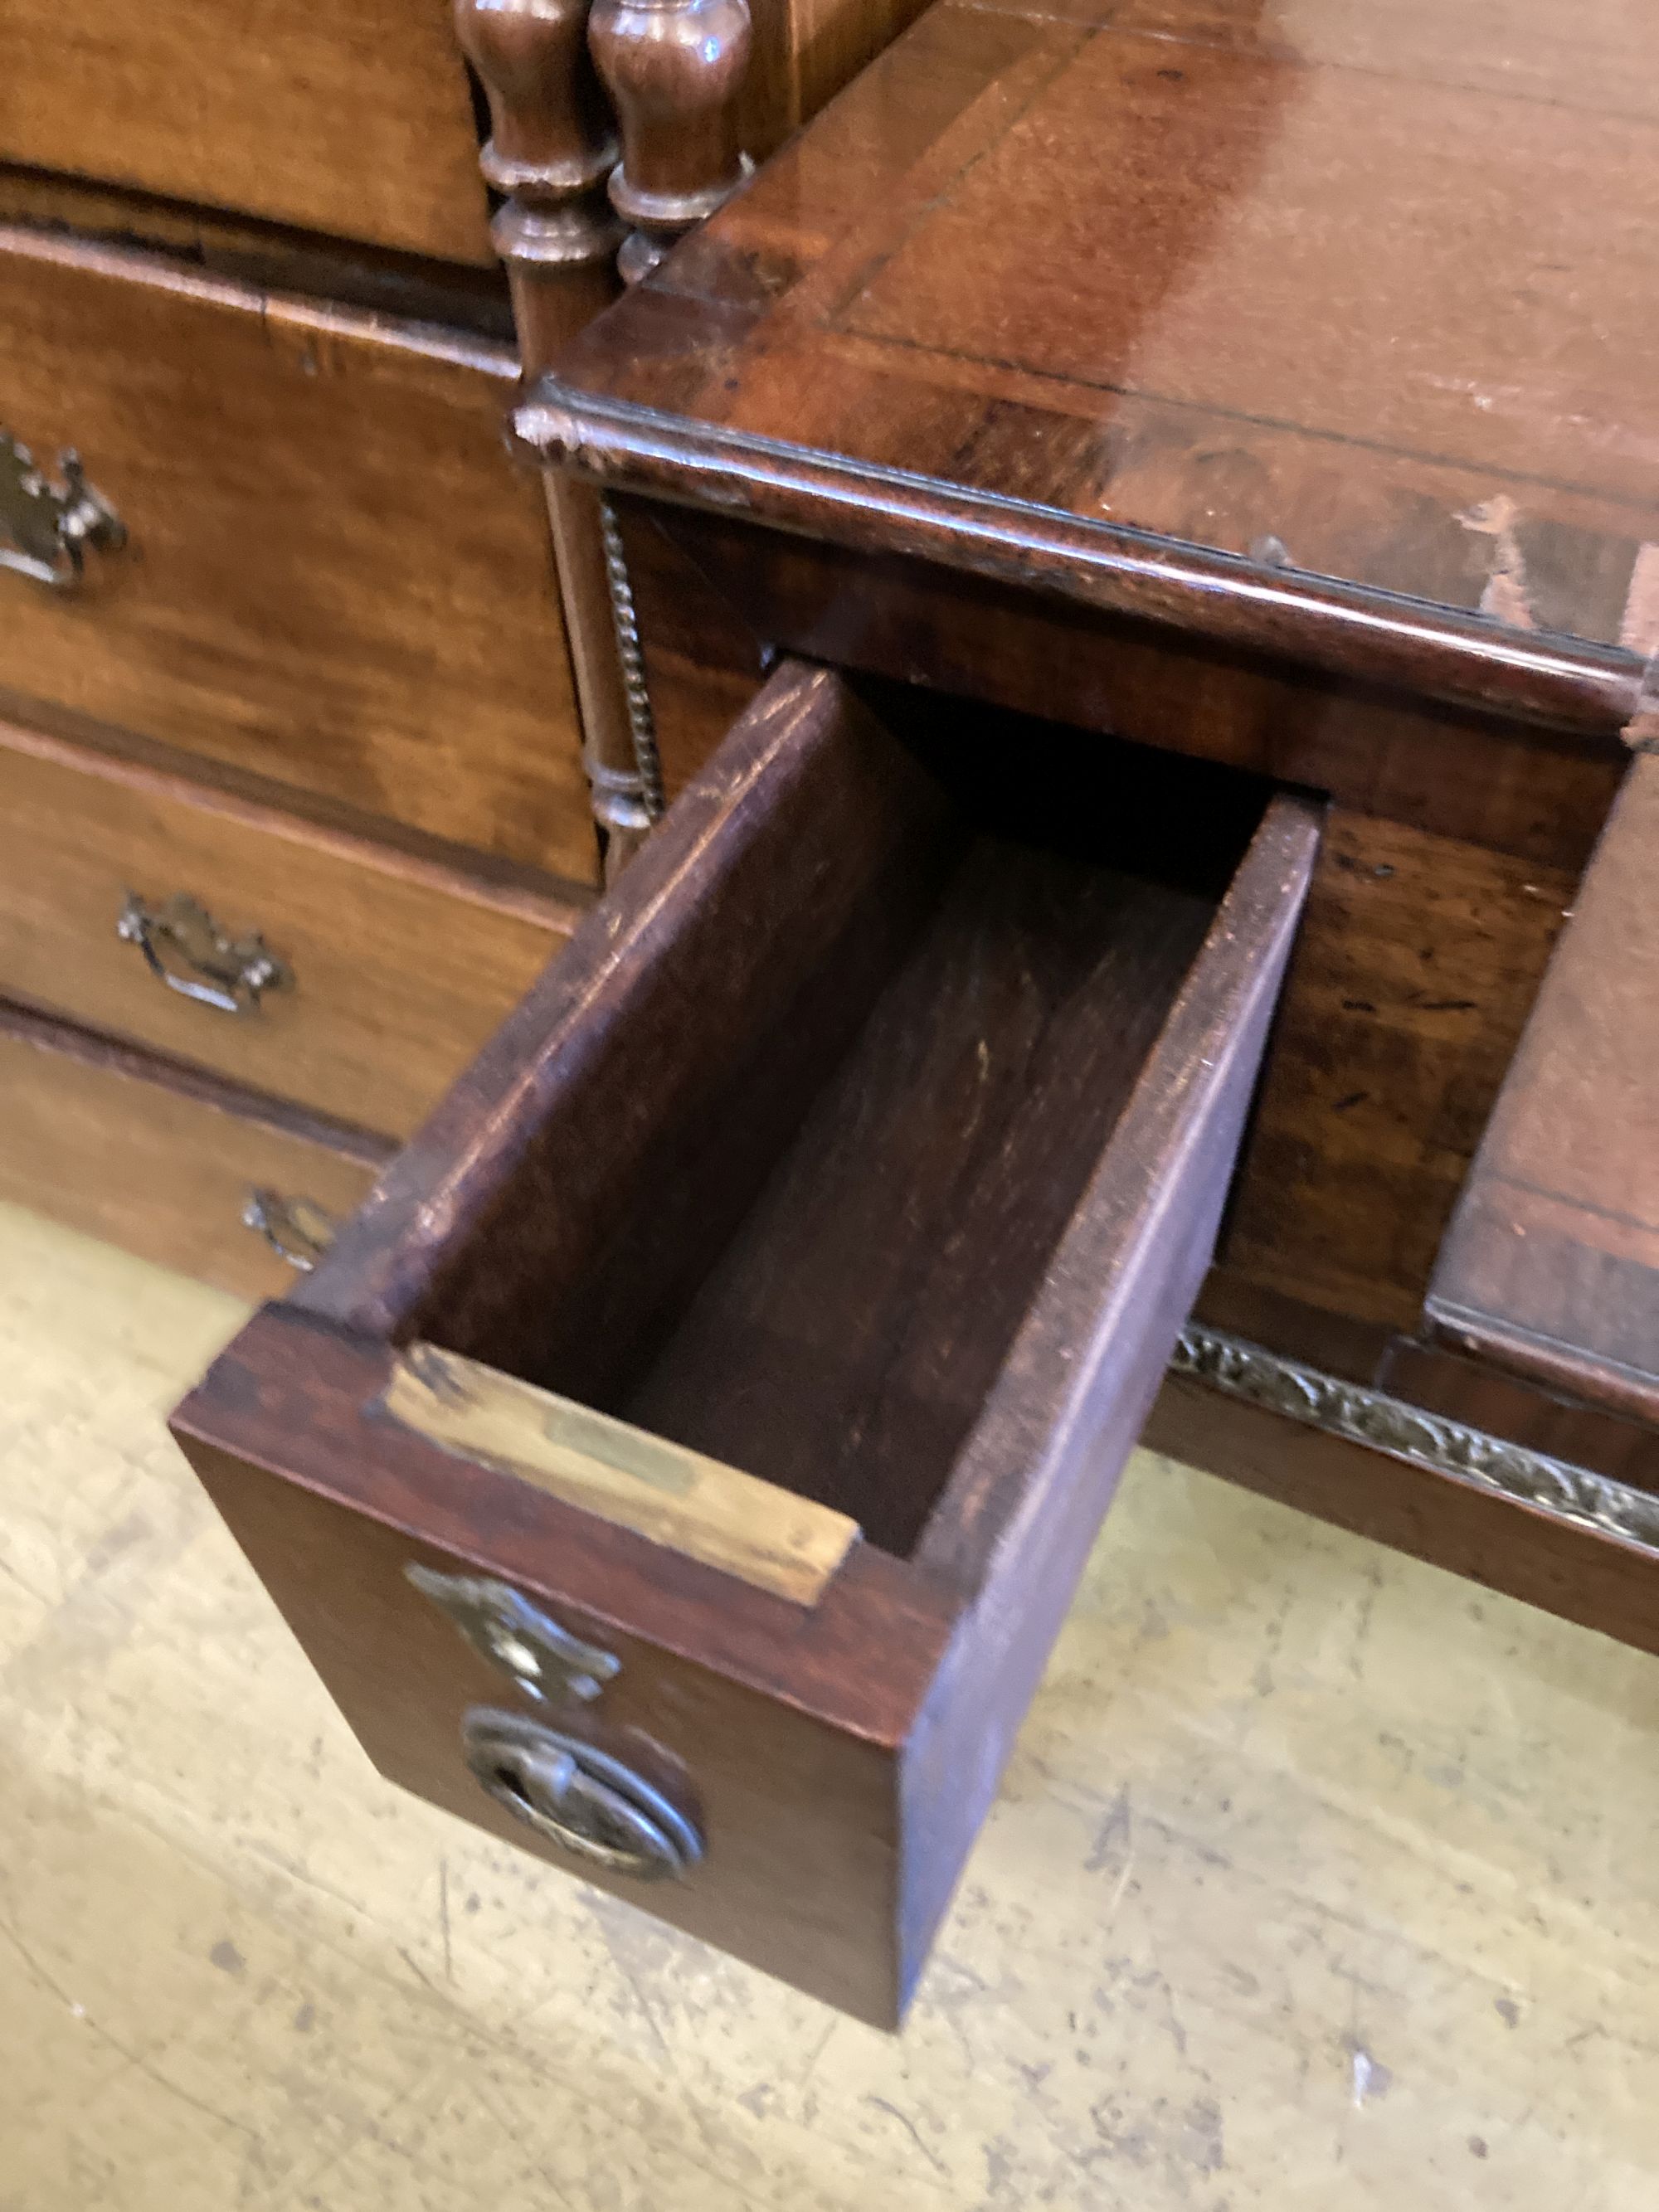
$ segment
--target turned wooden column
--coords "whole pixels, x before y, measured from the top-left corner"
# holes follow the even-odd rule
[[[480,160],[484,179],[505,201],[492,223],[492,237],[509,273],[522,366],[527,378],[545,371],[562,347],[619,291],[615,261],[625,233],[606,196],[605,181],[617,161],[617,142],[587,46],[587,0],[456,0],[459,41],[483,82],[493,132]],[[549,474],[544,479],[562,599],[584,733],[584,754],[609,882],[637,848],[661,806],[647,708],[637,681],[630,702],[607,566],[606,533],[599,497],[591,489]]]
[[[746,73],[752,41],[748,0],[594,0],[589,30],[592,54],[616,108],[622,137],[622,161],[611,178],[610,196],[616,210],[632,228],[619,259],[623,276],[631,284],[644,277],[686,231],[714,213],[740,184],[750,167],[738,139],[737,100]]]

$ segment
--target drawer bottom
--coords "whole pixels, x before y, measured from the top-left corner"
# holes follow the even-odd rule
[[[266,1214],[280,1237],[283,1207],[292,1208],[295,1227],[314,1226],[316,1213],[341,1218],[356,1206],[393,1148],[387,1140],[346,1129],[12,1003],[0,1002],[0,1199],[34,1209],[139,1255],[249,1298],[283,1295],[295,1273],[266,1236],[244,1222],[254,1194],[264,1194]]]

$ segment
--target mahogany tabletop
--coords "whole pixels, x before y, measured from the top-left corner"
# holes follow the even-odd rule
[[[640,289],[591,327],[519,418],[532,446],[613,482],[749,511],[754,520],[987,566],[987,533],[1032,580],[1072,590],[1079,565],[1115,575],[1103,600],[1154,616],[1248,602],[1261,642],[1287,600],[1405,626],[1520,673],[1522,711],[1618,723],[1635,711],[1639,662],[1659,644],[1659,396],[1650,343],[1659,243],[1659,24],[1641,0],[1044,0],[1040,9],[942,0]]]

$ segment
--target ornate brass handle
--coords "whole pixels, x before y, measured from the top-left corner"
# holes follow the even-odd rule
[[[337,1225],[333,1217],[313,1201],[302,1196],[287,1197],[266,1187],[250,1189],[241,1217],[244,1225],[259,1234],[287,1264],[300,1273],[310,1273],[331,1243]]]
[[[619,1759],[518,1713],[475,1707],[463,1719],[463,1745],[469,1765],[489,1796],[545,1838],[591,1863],[645,1880],[679,1879],[700,1861],[704,1847],[699,1831],[662,1793]]]
[[[255,932],[234,940],[198,901],[186,892],[175,894],[160,908],[151,908],[139,893],[130,891],[116,926],[118,938],[138,947],[152,973],[170,989],[197,1002],[237,1016],[255,1012],[265,991],[292,988],[294,974]]]
[[[576,1638],[511,1586],[493,1578],[446,1574],[411,1562],[404,1570],[409,1582],[447,1613],[467,1643],[484,1658],[503,1669],[526,1694],[538,1700],[569,1698],[593,1701],[621,1669],[617,1656]]]
[[[127,530],[112,506],[88,482],[77,453],[67,449],[58,457],[61,482],[54,483],[35,463],[30,451],[10,433],[0,426],[0,566],[58,590],[73,589],[82,579],[87,547],[113,552],[126,543]]]

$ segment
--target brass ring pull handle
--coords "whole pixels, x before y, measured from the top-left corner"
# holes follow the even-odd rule
[[[87,547],[112,553],[126,543],[127,530],[111,504],[88,483],[77,453],[69,449],[59,453],[58,465],[62,481],[55,483],[35,463],[30,451],[10,433],[0,427],[0,566],[58,590],[73,589],[82,580]]]
[[[314,1201],[302,1196],[286,1197],[268,1188],[256,1188],[249,1190],[241,1218],[244,1225],[259,1234],[287,1264],[302,1274],[311,1273],[331,1243],[337,1225],[333,1217]]]
[[[159,908],[152,908],[138,893],[129,892],[116,927],[118,938],[138,947],[152,973],[171,990],[194,1001],[236,1016],[256,1012],[265,991],[293,988],[294,974],[255,932],[234,940],[198,901],[186,893],[177,893]]]
[[[623,1761],[582,1741],[512,1712],[475,1707],[463,1719],[463,1745],[469,1766],[490,1797],[544,1838],[590,1863],[643,1880],[678,1879],[702,1857],[703,1841],[696,1826],[656,1789]]]

